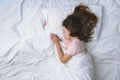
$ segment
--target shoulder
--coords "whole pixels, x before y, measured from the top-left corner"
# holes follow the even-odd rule
[[[71,42],[67,49],[67,52],[70,54],[74,55],[74,54],[82,52],[84,50],[84,46],[83,42],[78,39],[75,39],[75,40]]]
[[[83,45],[83,41],[78,40],[80,39],[75,39],[75,40],[71,42],[70,46],[79,47],[81,47]]]

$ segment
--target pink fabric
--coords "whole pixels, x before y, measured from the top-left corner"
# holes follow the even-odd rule
[[[68,40],[64,39],[63,41],[62,39],[62,43],[63,43],[65,47],[68,47],[70,43],[70,40]]]
[[[80,39],[75,39],[70,43],[68,42],[70,44],[67,45],[66,52],[67,54],[74,55],[78,53],[80,53],[84,51],[85,46],[84,42],[79,40]],[[66,43],[67,43],[67,42],[66,42]]]

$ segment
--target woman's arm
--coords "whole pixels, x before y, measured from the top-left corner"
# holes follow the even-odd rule
[[[62,49],[60,45],[60,43],[55,44],[56,46],[59,58],[62,63],[66,63],[72,56],[73,55],[64,54]]]
[[[59,58],[62,63],[66,63],[72,56],[73,55],[65,54],[64,54],[62,49],[60,45],[60,40],[58,36],[54,34],[51,34],[51,38],[53,42],[54,42],[57,49],[58,54]]]

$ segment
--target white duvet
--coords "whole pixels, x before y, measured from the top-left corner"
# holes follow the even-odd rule
[[[82,52],[75,55],[66,63],[65,64],[61,63],[61,61],[59,59],[57,51],[54,45],[53,48],[53,55],[49,56],[48,60],[50,72],[49,73],[47,76],[49,77],[49,80],[94,80],[94,68],[91,56],[86,52]],[[64,47],[62,46],[63,51],[64,51]]]
[[[54,71],[58,70],[59,71],[58,67],[63,66],[65,65],[61,64],[56,64],[52,63],[52,59],[54,63],[54,48],[52,43],[48,36],[46,36],[42,25],[43,18],[42,17],[42,9],[44,8],[60,6],[68,6],[76,4],[78,4],[78,2],[81,2],[86,4],[99,5],[103,7],[102,19],[100,32],[99,39],[97,42],[95,47],[91,47],[87,52],[91,54],[94,61],[95,67],[94,69],[95,73],[95,80],[120,80],[120,76],[119,78],[120,72],[120,31],[120,0],[0,0],[0,80],[49,80],[50,78],[50,71],[52,67],[57,68],[56,70],[52,70]],[[68,73],[66,67],[65,68],[64,66],[63,71],[62,77],[64,73]],[[81,77],[87,78],[84,80],[90,80],[85,76],[87,75],[82,75]],[[85,72],[90,76],[87,77],[93,76],[88,74],[90,69]],[[70,79],[65,79],[68,80],[74,78],[70,76],[69,75]],[[86,60],[88,58],[82,58],[83,60],[85,59]],[[53,64],[57,66],[55,66],[51,65]],[[57,74],[59,73],[54,72]],[[58,79],[57,75],[56,76]]]

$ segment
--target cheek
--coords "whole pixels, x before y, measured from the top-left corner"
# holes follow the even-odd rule
[[[70,35],[69,37],[70,33],[64,26],[63,28],[63,34],[65,39],[69,39]]]
[[[68,32],[66,32],[66,35],[69,36],[71,34]]]
[[[69,38],[69,34],[71,33],[68,32],[63,32],[64,38],[68,39]]]

